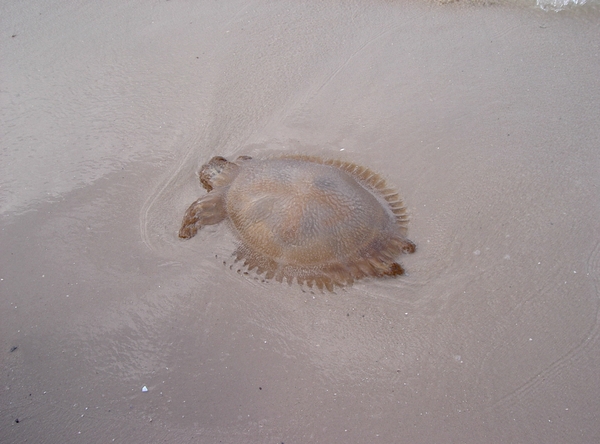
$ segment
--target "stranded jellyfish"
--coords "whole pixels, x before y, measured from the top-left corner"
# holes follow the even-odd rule
[[[294,155],[269,158],[261,160],[242,155],[232,162],[220,156],[212,158],[199,172],[200,181],[208,193],[194,202],[186,211],[178,236],[185,239],[193,237],[203,226],[216,224],[226,219],[239,242],[234,257],[249,271],[253,270],[267,279],[300,283],[332,291],[335,286],[346,286],[361,278],[403,275],[404,269],[395,260],[400,253],[413,253],[416,245],[406,237],[407,217],[405,207],[398,193],[386,184],[385,180],[369,169],[349,162],[323,159],[317,157]]]

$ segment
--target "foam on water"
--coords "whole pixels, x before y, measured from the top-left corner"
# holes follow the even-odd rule
[[[549,11],[560,11],[568,7],[582,5],[586,4],[587,0],[536,0],[536,5],[544,10]]]

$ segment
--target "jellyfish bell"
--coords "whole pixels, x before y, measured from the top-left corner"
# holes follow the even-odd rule
[[[200,169],[200,181],[208,193],[193,203],[185,213],[179,236],[186,239],[193,237],[202,226],[215,224],[227,220],[240,244],[233,256],[249,270],[271,279],[332,290],[336,286],[346,286],[361,278],[403,275],[405,270],[395,261],[398,254],[415,252],[415,244],[406,237],[408,219],[405,207],[398,193],[379,175],[367,168],[348,162],[309,156],[294,155],[263,159],[254,159],[244,155],[231,162],[219,156],[212,159]]]

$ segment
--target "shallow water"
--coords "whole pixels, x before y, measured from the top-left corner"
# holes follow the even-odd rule
[[[252,2],[202,3],[170,1],[153,3],[51,4],[1,5],[3,40],[1,50],[0,278],[1,434],[2,442],[145,441],[194,442],[596,442],[600,438],[599,311],[600,240],[598,104],[600,100],[599,15],[593,3],[551,14],[533,6],[378,2]],[[194,173],[211,156],[265,155],[274,151],[316,153],[362,163],[380,172],[400,189],[410,211],[409,238],[418,244],[418,252],[400,258],[408,274],[400,279],[360,282],[352,288],[325,294],[244,276],[232,262],[233,240],[225,227],[209,227],[189,242],[176,239],[185,208],[203,192]]]

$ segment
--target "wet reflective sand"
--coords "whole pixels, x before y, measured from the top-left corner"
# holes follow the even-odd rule
[[[600,99],[599,12],[593,5],[556,14],[521,5],[428,4],[423,2],[215,3],[169,1],[150,4],[12,4],[2,6],[0,176],[0,441],[5,442],[303,442],[554,442],[587,443],[600,440],[600,289],[600,129],[597,118]],[[410,213],[409,236],[420,250],[401,259],[408,275],[389,280],[366,280],[332,294],[263,281],[240,273],[230,257],[234,240],[224,226],[208,227],[188,242],[176,238],[182,213],[200,193],[195,171],[213,156],[263,155],[274,151],[318,154],[368,165],[398,187]]]

